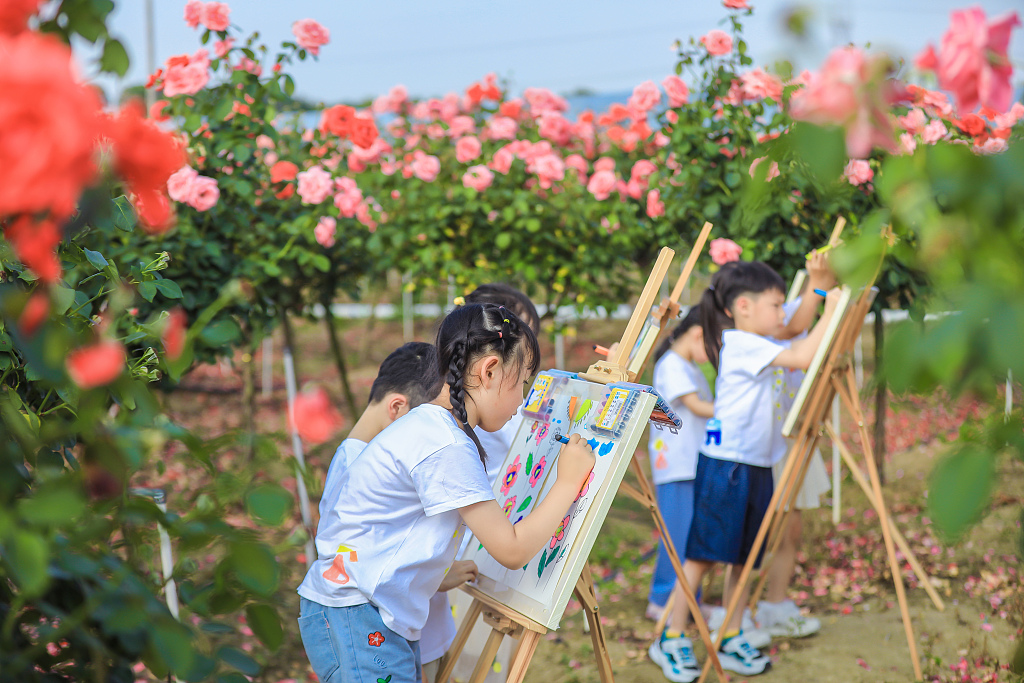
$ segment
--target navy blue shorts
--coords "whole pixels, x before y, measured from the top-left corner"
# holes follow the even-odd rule
[[[773,477],[771,468],[711,458],[700,452],[696,472],[694,496],[694,512],[686,547],[685,557],[689,559],[739,565],[746,562],[773,495]],[[754,567],[759,567],[764,550],[763,545]]]

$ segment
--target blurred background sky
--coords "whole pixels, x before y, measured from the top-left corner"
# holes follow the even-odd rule
[[[318,58],[289,68],[297,83],[297,95],[316,102],[360,101],[383,93],[398,82],[405,85],[412,96],[433,96],[459,90],[491,71],[507,81],[516,95],[526,87],[546,87],[563,95],[583,91],[608,95],[626,93],[643,80],[659,81],[675,67],[674,41],[723,27],[728,12],[718,0],[637,0],[629,3],[604,0],[522,0],[498,3],[479,0],[378,0],[355,2],[344,0],[229,0],[232,24],[242,29],[242,37],[256,30],[273,54],[283,40],[292,40],[290,25],[297,19],[314,18],[330,30],[331,40]],[[799,3],[792,0],[749,0],[755,14],[744,18],[744,35],[757,65],[767,65],[780,58],[790,58],[798,68],[815,68],[832,47],[850,42],[882,49],[910,60],[929,41],[937,44],[948,26],[951,10],[971,6],[964,0],[822,0]],[[110,22],[111,32],[125,43],[132,63],[127,77],[120,81],[106,78],[99,81],[108,94],[116,98],[124,87],[142,83],[147,75],[145,10],[148,0],[119,0]],[[152,0],[155,22],[155,54],[158,67],[168,56],[197,50],[201,31],[188,28],[183,19],[184,0]],[[1017,89],[1024,78],[1024,29],[1015,29],[1010,45]],[[810,19],[806,36],[800,40],[785,30],[786,17],[799,7],[808,10]],[[1023,0],[984,0],[979,4],[990,18],[1014,9],[1024,14]]]

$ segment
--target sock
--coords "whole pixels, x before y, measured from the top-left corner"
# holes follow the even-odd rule
[[[667,628],[666,629],[663,634],[662,639],[663,640],[677,639],[682,637],[682,632]]]
[[[722,646],[732,638],[737,636],[741,633],[741,629],[733,629],[725,632],[722,642]]]

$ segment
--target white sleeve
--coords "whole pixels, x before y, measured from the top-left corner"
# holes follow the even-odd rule
[[[735,364],[736,370],[751,377],[755,377],[771,364],[779,354],[786,348],[778,343],[755,334],[744,333],[739,339],[739,348],[735,349]]]
[[[789,324],[802,302],[802,297],[796,297],[793,301],[784,303],[782,304],[784,315],[784,326]]]
[[[431,516],[494,498],[484,467],[475,448],[456,443],[440,449],[424,459],[412,469],[411,476],[426,515]]]

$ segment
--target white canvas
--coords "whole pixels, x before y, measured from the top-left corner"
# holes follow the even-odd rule
[[[509,570],[490,557],[475,538],[471,538],[462,559],[473,559],[479,567],[478,588],[511,608],[552,629],[557,627],[620,483],[656,402],[656,395],[634,390],[627,395],[616,391],[612,401],[629,398],[633,413],[619,422],[621,429],[617,437],[593,428],[599,420],[614,389],[584,380],[556,378],[542,372],[537,379],[524,411],[524,420],[505,459],[494,487],[495,497],[514,523],[529,513],[550,490],[556,479],[557,456],[562,446],[555,438],[556,434],[567,435],[577,433],[590,442],[595,451],[596,463],[591,476],[566,514],[564,524],[538,554],[524,568]],[[553,398],[552,411],[547,421],[535,419],[528,411],[539,402],[533,400],[550,384],[542,404]]]

